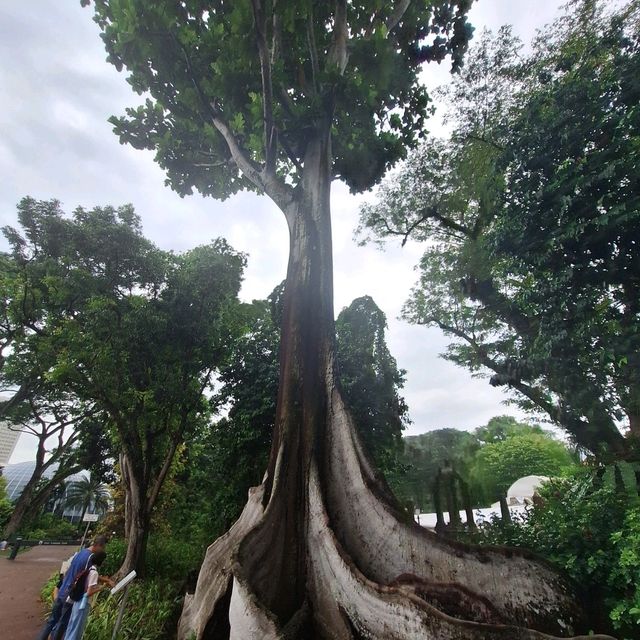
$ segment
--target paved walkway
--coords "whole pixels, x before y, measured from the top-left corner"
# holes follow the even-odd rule
[[[42,545],[20,554],[12,561],[0,557],[0,638],[8,640],[34,640],[43,622],[44,607],[40,599],[40,592],[44,583],[60,566],[62,562],[76,551],[78,547],[50,545]]]

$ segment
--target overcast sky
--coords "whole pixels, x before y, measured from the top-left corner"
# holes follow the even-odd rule
[[[246,300],[265,297],[285,276],[288,242],[284,217],[267,198],[244,192],[222,203],[196,195],[182,199],[165,186],[163,171],[154,164],[152,154],[120,145],[106,119],[139,101],[121,74],[108,64],[90,10],[80,8],[80,0],[34,0],[23,2],[5,0],[0,3],[0,195],[0,224],[15,224],[17,201],[26,194],[39,199],[59,199],[67,211],[80,206],[133,203],[143,222],[145,234],[163,249],[184,250],[224,235],[235,248],[250,255],[241,296]],[[421,254],[420,245],[389,246],[385,252],[356,246],[352,238],[363,196],[351,196],[342,184],[334,183],[332,203],[333,214],[336,314],[356,297],[370,294],[388,316],[388,343],[400,366],[408,371],[405,393],[413,423],[406,433],[415,434],[441,427],[468,429],[484,424],[491,416],[507,413],[517,415],[514,408],[501,405],[505,394],[437,356],[448,342],[438,330],[412,326],[398,319],[401,307],[416,277],[414,270]],[[472,10],[471,21],[477,30],[509,23],[525,42],[558,13],[558,0],[479,0]],[[425,67],[425,80],[431,87],[447,81],[448,65]],[[11,460],[17,462],[33,458],[33,444],[23,435]]]

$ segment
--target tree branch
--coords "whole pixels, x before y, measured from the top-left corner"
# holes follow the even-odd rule
[[[252,0],[256,38],[260,62],[263,100],[264,136],[265,158],[265,171],[270,174],[275,171],[277,155],[277,132],[274,124],[273,113],[273,87],[271,73],[271,61],[266,38],[266,16],[262,4],[262,0]]]
[[[452,334],[468,343],[473,348],[479,363],[499,375],[507,378],[506,384],[517,391],[546,413],[555,422],[559,424],[575,437],[577,442],[594,451],[605,442],[615,449],[624,449],[624,440],[613,423],[609,420],[607,424],[601,424],[601,429],[594,433],[599,433],[600,437],[596,440],[590,436],[590,422],[577,415],[575,411],[569,410],[560,402],[555,404],[545,392],[510,375],[507,367],[497,362],[488,355],[485,347],[477,342],[474,337],[457,327],[444,323],[434,316],[426,318],[425,324],[435,324],[444,332]]]
[[[337,68],[341,76],[345,71],[348,60],[348,52],[347,47],[348,37],[347,4],[346,0],[336,0],[335,4],[333,38],[333,42],[329,50],[328,57],[328,64]]]
[[[388,32],[390,32],[398,25],[411,3],[411,0],[399,0],[396,4],[391,15],[387,19],[385,24],[387,28]]]
[[[468,227],[446,217],[439,213],[436,207],[430,207],[422,211],[424,211],[420,217],[412,223],[404,230],[392,229],[386,219],[382,216],[378,216],[374,219],[374,223],[378,222],[383,224],[386,230],[388,235],[393,235],[402,237],[401,247],[405,245],[411,234],[422,224],[428,220],[432,219],[437,221],[445,228],[470,237],[472,231]]]

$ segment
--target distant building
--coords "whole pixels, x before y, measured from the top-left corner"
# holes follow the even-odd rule
[[[533,500],[538,490],[544,482],[548,482],[549,478],[545,476],[535,475],[529,475],[516,480],[510,487],[507,492],[507,502],[508,506],[527,505],[533,504]],[[499,507],[499,503],[496,503]]]
[[[0,467],[4,467],[8,462],[14,450],[20,435],[20,433],[9,428],[8,423],[4,422],[0,422]]]
[[[512,515],[526,516],[528,507],[533,504],[533,499],[541,485],[550,479],[544,476],[530,475],[517,480],[508,489],[506,498],[509,510]],[[489,522],[494,518],[501,518],[500,502],[496,502],[489,507],[473,509],[475,523],[480,526],[484,523]],[[437,513],[416,513],[416,519],[421,526],[430,529],[435,529],[437,521]],[[460,521],[466,524],[466,511],[460,510]],[[450,523],[449,513],[445,511],[442,516],[446,524]]]
[[[35,462],[27,461],[6,466],[3,470],[3,475],[6,481],[7,485],[6,489],[8,498],[13,502],[17,501],[33,473],[35,466]],[[64,492],[59,498],[48,501],[50,502],[45,507],[45,511],[55,511],[71,521],[77,521],[81,518],[82,509],[78,507],[72,509],[64,506],[66,487]],[[88,472],[84,471],[70,476],[64,481],[67,487],[70,483],[81,479],[86,476]],[[44,478],[52,478],[57,468],[57,465],[53,465],[44,472]]]

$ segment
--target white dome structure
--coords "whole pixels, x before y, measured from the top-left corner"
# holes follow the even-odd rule
[[[539,487],[545,482],[549,480],[548,477],[536,475],[529,475],[516,480],[509,488],[507,492],[507,500],[508,504],[520,504],[531,503]]]

